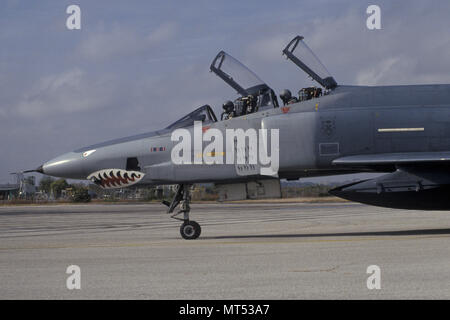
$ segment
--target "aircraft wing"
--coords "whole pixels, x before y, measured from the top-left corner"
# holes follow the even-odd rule
[[[409,164],[439,162],[446,162],[450,161],[450,151],[446,152],[415,152],[393,153],[370,154],[349,156],[338,158],[333,161],[333,165],[350,166],[359,166],[382,165]]]

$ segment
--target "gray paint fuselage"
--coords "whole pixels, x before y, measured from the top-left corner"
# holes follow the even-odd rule
[[[269,109],[229,120],[207,123],[203,125],[221,130],[243,128],[254,128],[279,129],[280,157],[279,178],[296,179],[302,177],[387,169],[374,167],[333,165],[332,161],[338,158],[355,155],[407,152],[450,151],[450,85],[415,85],[413,86],[339,86],[328,94],[315,99],[301,102],[284,107]],[[67,178],[84,179],[90,174],[98,170],[111,168],[126,169],[127,158],[136,157],[142,172],[147,173],[142,184],[170,184],[188,182],[229,182],[260,178],[262,176],[242,176],[237,174],[234,165],[227,164],[219,165],[194,164],[190,165],[174,165],[171,160],[171,150],[176,142],[171,141],[171,131],[166,129],[158,131],[111,141],[75,150],[49,161],[42,166],[45,174]],[[91,150],[96,151],[84,157],[83,153]]]

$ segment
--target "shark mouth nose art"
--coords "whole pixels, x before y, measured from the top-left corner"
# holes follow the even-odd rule
[[[136,171],[129,171],[121,169],[103,169],[105,170],[100,170],[93,173],[86,178],[91,181],[105,189],[127,187],[135,184],[142,180],[145,175],[144,173]]]

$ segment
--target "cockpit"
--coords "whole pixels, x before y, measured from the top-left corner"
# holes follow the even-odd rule
[[[249,114],[269,108],[275,108],[279,106],[277,98],[273,90],[254,73],[237,60],[222,50],[214,59],[209,69],[218,76],[234,89],[241,96],[233,101],[226,101],[223,105],[223,112],[220,120],[224,120]]]
[[[313,99],[328,94],[332,90],[337,87],[337,83],[317,57],[304,41],[304,37],[300,36],[296,36],[284,49],[282,52],[286,57],[308,74],[308,76],[322,86],[324,90],[320,87],[314,86],[302,88],[298,91],[298,97],[293,97],[290,91],[286,89],[281,92],[280,97],[284,105]],[[296,55],[293,52],[298,48]]]
[[[179,128],[183,128],[193,126],[195,121],[200,121],[204,124],[215,122],[218,121],[212,109],[209,105],[205,105],[198,108],[187,115],[176,121],[167,127],[165,129],[173,130]]]
[[[240,96],[233,101],[229,100],[223,104],[223,111],[219,120],[225,120],[253,113],[255,112],[280,107],[274,91],[254,73],[244,65],[224,51],[220,51],[214,59],[210,67],[210,71],[213,72],[223,80],[230,86],[237,91]],[[280,97],[284,105],[292,104],[317,98],[330,93],[333,89],[337,87],[337,83],[313,52],[306,44],[303,37],[297,36],[281,51],[285,56],[299,67],[321,86],[314,86],[302,88],[298,91],[298,96],[293,96],[290,90],[285,89],[280,93]],[[209,105],[204,105],[195,110],[167,127],[166,129],[175,129],[194,125],[194,121],[201,121],[205,123],[217,122],[217,118],[212,109]],[[297,49],[296,54],[293,53]]]

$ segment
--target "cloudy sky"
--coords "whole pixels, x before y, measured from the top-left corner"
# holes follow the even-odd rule
[[[421,1],[262,1],[73,1],[57,0],[49,1],[1,0],[0,6],[0,184],[12,181],[10,172],[33,168],[62,153],[87,145],[115,138],[154,130],[165,126],[202,104],[209,104],[219,113],[222,101],[235,98],[235,92],[208,70],[216,53],[223,49],[244,63],[277,91],[287,87],[294,92],[310,82],[300,70],[280,56],[282,48],[297,34],[303,35],[308,43],[340,84],[382,85],[399,84],[450,83],[450,0]],[[75,3],[81,7],[81,30],[67,30],[66,25],[66,7]],[[381,7],[381,30],[368,30],[366,26],[366,7],[375,3]]]

